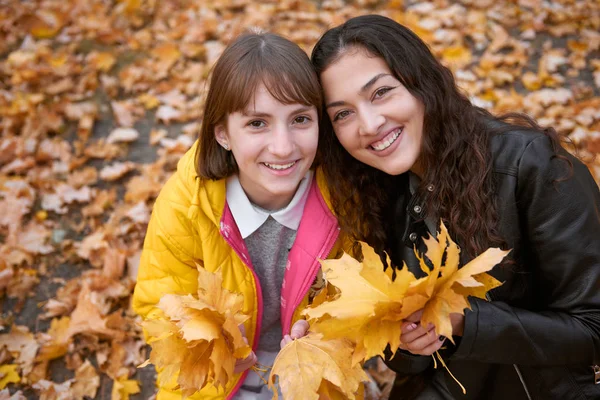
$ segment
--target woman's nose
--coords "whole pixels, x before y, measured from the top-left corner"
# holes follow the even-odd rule
[[[372,107],[366,106],[358,110],[359,116],[359,133],[362,135],[377,135],[379,132],[385,121],[385,117],[375,109]]]

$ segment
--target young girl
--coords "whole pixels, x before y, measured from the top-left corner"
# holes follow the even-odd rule
[[[420,311],[402,323],[401,348],[388,363],[398,374],[397,385],[389,398],[518,400],[523,399],[600,399],[600,359],[600,192],[586,167],[562,148],[553,129],[541,129],[533,120],[519,115],[497,118],[471,104],[458,90],[451,72],[435,59],[425,44],[408,29],[387,18],[373,15],[354,18],[326,33],[314,47],[312,58],[324,90],[326,111],[332,125],[321,130],[324,168],[333,206],[343,229],[356,239],[366,240],[381,252],[388,252],[395,267],[405,262],[414,274],[421,274],[412,248],[423,250],[423,238],[436,233],[441,218],[462,249],[462,262],[467,262],[489,247],[511,248],[510,260],[490,272],[505,284],[490,292],[490,302],[470,298],[472,309],[464,315],[453,314],[453,334],[457,347],[435,333],[434,326],[420,326]],[[434,370],[431,354],[445,346],[442,354],[455,377],[467,388],[466,397],[442,367]]]
[[[320,267],[318,260],[334,254],[339,231],[336,220],[323,199],[317,178],[311,169],[317,149],[322,97],[317,77],[306,54],[294,43],[271,33],[243,35],[227,47],[213,69],[199,140],[180,161],[176,172],[165,185],[155,203],[144,246],[133,302],[134,309],[144,318],[154,318],[157,313],[156,303],[167,293],[197,293],[197,266],[212,272],[218,269],[222,273],[225,289],[244,294],[244,311],[251,317],[244,325],[245,336],[255,352],[235,366],[237,374],[222,392],[209,386],[190,398],[197,399],[269,399],[273,396],[255,372],[247,373],[254,363],[271,366],[283,340],[302,336],[308,327],[304,321],[291,325],[299,316],[298,310],[305,306]],[[157,399],[181,399],[181,393],[170,387],[161,387]]]

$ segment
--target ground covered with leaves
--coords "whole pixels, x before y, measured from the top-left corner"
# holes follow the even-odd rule
[[[600,3],[595,0],[573,0],[351,1],[143,0],[0,0],[0,399],[148,399],[154,394],[152,367],[136,369],[147,357],[138,319],[129,308],[143,239],[155,197],[197,135],[209,69],[228,41],[249,27],[257,26],[289,37],[308,51],[325,30],[353,16],[372,12],[386,15],[414,29],[454,72],[460,85],[475,103],[495,112],[522,111],[536,118],[542,125],[555,127],[569,142],[565,145],[586,162],[598,182],[600,175]],[[374,381],[366,387],[370,399],[386,398],[393,375],[379,362],[371,362],[368,371]]]

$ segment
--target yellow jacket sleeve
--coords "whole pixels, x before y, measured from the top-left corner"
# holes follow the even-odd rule
[[[202,249],[199,235],[188,216],[188,212],[195,187],[192,161],[182,159],[179,165],[178,170],[166,183],[156,201],[146,235],[139,268],[137,282],[134,292],[132,304],[134,311],[146,319],[156,318],[160,314],[156,306],[162,296],[166,294],[185,294],[197,292],[197,264],[202,265]]]

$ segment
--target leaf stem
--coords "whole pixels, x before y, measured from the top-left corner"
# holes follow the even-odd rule
[[[457,384],[459,385],[462,390],[463,394],[466,394],[466,390],[465,388],[460,382],[452,373],[449,369],[441,356],[437,350],[435,354],[438,358],[443,367],[444,367]],[[437,363],[434,364],[434,368],[437,368]],[[432,358],[433,356],[435,362],[436,358],[432,354]]]

